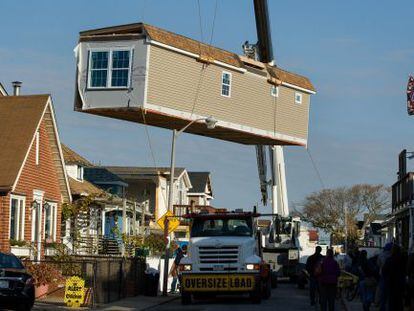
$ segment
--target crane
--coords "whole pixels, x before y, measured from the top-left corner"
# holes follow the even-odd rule
[[[299,259],[299,251],[298,238],[300,219],[289,217],[289,213],[284,156],[283,147],[276,145],[268,147],[271,173],[271,179],[267,181],[267,167],[266,146],[262,145],[256,145],[256,152],[261,194],[263,204],[267,206],[268,196],[268,184],[271,188],[272,220],[268,230],[264,245],[264,252],[268,252],[269,262],[273,261],[275,265],[282,263],[279,267],[273,267],[273,270],[280,270],[279,275],[290,275],[295,269],[296,264]],[[267,0],[254,0],[254,7],[256,24],[256,28],[258,40],[257,44],[249,44],[247,40],[243,46],[244,52],[246,56],[270,65],[271,66],[276,66],[273,52],[268,4]]]

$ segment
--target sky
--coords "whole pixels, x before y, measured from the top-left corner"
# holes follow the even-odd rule
[[[304,147],[286,147],[285,152],[289,205],[300,206],[307,195],[324,187],[330,188],[365,183],[390,185],[395,182],[398,162],[397,155],[403,149],[414,150],[411,133],[414,126],[414,120],[407,115],[405,90],[409,73],[414,72],[414,42],[410,38],[413,21],[410,15],[411,1],[355,0],[342,1],[322,0],[299,0],[283,1],[269,0],[273,45],[277,65],[284,69],[302,74],[310,78],[317,90],[311,101],[309,136],[309,149],[322,178],[321,183]],[[23,1],[1,0],[0,82],[11,92],[11,80],[23,81],[22,94],[51,93],[55,107],[61,140],[74,150],[95,163],[103,165],[121,165],[154,166],[144,126],[137,124],[85,114],[73,111],[75,76],[75,62],[73,50],[77,43],[78,31],[142,21],[199,40],[210,41],[216,0],[200,0],[201,28],[197,0],[139,0],[123,1],[95,0],[85,1],[27,0]],[[220,207],[249,209],[260,201],[260,195],[256,159],[254,147],[241,145],[183,133],[177,143],[177,164],[190,170],[211,172],[215,199],[212,205]],[[244,41],[256,42],[253,0],[217,0],[216,18],[212,41],[213,45],[241,54],[241,46]],[[148,128],[157,166],[169,166],[171,131],[152,127]]]

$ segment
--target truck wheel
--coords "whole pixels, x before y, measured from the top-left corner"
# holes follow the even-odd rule
[[[278,287],[278,280],[277,273],[275,272],[271,272],[271,288],[273,289]]]
[[[263,299],[267,300],[268,299],[271,297],[271,292],[272,288],[271,285],[271,281],[269,277],[266,281],[265,285],[264,283],[263,295]]]
[[[252,292],[251,291],[250,296],[252,303],[256,304],[260,304],[262,300],[262,293],[258,290],[256,290]]]
[[[190,293],[182,292],[181,295],[181,301],[182,305],[187,305],[191,304],[191,295]]]

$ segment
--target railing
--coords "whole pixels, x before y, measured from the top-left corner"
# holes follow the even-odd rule
[[[203,211],[210,213],[224,212],[226,211],[225,209],[221,209],[206,205],[174,205],[173,208],[174,215],[178,217],[184,216],[184,215],[192,213],[199,213]]]
[[[403,178],[392,185],[392,208],[393,212],[397,211],[402,208],[406,206],[411,204],[414,200],[414,172],[408,172]]]

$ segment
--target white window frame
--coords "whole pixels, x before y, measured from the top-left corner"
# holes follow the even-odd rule
[[[104,48],[92,48],[88,50],[89,59],[88,60],[88,68],[87,85],[88,89],[126,89],[130,88],[131,84],[132,60],[133,51],[133,47],[128,46],[128,47]],[[112,54],[117,51],[129,51],[129,62],[128,77],[128,81],[127,86],[112,86],[111,84],[113,67],[112,69]],[[91,85],[92,59],[92,52],[108,52],[109,54],[107,72],[107,77],[106,86],[101,86],[99,87]]]
[[[300,104],[302,104],[303,98],[303,94],[299,92],[295,92],[295,103]]]
[[[83,181],[84,177],[84,169],[81,165],[77,165],[76,168],[76,177],[79,181]]]
[[[50,207],[51,217],[51,231],[52,241],[54,242],[56,241],[57,223],[57,203],[48,201],[44,201],[46,202],[44,204],[48,203]],[[44,213],[43,230],[43,239],[46,239],[46,217],[47,219],[46,209]]]
[[[39,165],[39,161],[40,147],[40,135],[38,130],[35,135],[36,135],[35,138],[35,164],[38,165]]]
[[[229,98],[231,97],[231,92],[232,86],[231,88],[232,80],[232,73],[231,73],[227,71],[222,71],[221,78],[221,88],[220,93],[221,91],[221,96]],[[223,87],[224,85],[228,85],[229,89],[229,95],[223,94]],[[224,75],[229,75],[229,84],[225,84],[223,81]]]
[[[11,194],[10,197],[10,203],[9,208],[10,212],[9,221],[9,239],[11,239],[11,214],[12,200],[14,199],[18,201],[17,212],[17,235],[16,240],[20,241],[25,240],[24,234],[25,232],[25,207],[26,197],[24,196]]]
[[[271,92],[271,96],[275,97],[279,97],[279,87],[274,85],[271,86],[270,94]]]

